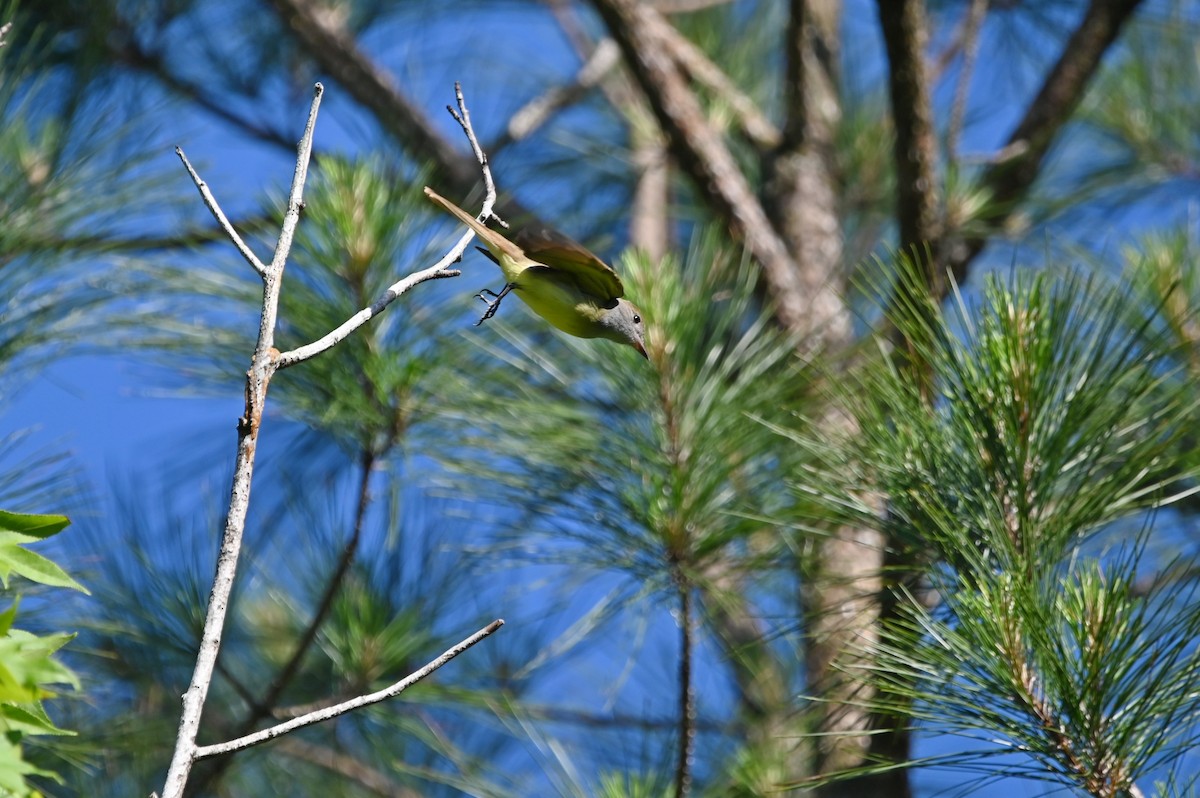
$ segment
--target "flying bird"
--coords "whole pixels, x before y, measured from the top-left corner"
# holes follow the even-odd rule
[[[618,274],[598,257],[578,243],[557,232],[544,228],[523,230],[511,240],[484,225],[463,209],[426,186],[425,193],[433,202],[471,228],[487,247],[480,250],[502,270],[506,283],[499,293],[486,290],[477,295],[489,305],[478,325],[495,315],[504,296],[513,293],[519,297],[537,314],[564,333],[583,338],[602,338],[631,346],[647,359],[642,316],[636,307],[623,297],[624,289]]]

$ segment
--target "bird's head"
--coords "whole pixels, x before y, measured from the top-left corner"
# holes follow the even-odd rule
[[[602,313],[600,320],[605,329],[605,337],[617,342],[630,345],[644,357],[648,359],[645,343],[644,325],[640,311],[631,303],[624,299],[617,299],[615,306]]]

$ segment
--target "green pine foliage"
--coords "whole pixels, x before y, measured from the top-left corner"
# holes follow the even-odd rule
[[[990,277],[980,295],[941,307],[918,288],[912,263],[900,260],[899,289],[886,317],[913,347],[901,358],[886,351],[857,377],[844,400],[855,414],[860,434],[843,442],[843,459],[830,460],[820,479],[798,485],[805,495],[823,495],[828,519],[871,522],[868,504],[847,505],[844,497],[879,490],[887,501],[886,524],[915,567],[896,572],[889,588],[902,603],[896,618],[875,640],[862,641],[871,664],[847,674],[868,686],[864,701],[872,708],[926,733],[960,735],[971,742],[957,750],[922,762],[1053,781],[1093,795],[1124,795],[1179,759],[1195,741],[1194,698],[1200,688],[1200,663],[1193,644],[1200,627],[1200,605],[1191,580],[1153,576],[1149,547],[1176,548],[1183,531],[1162,507],[1190,496],[1196,463],[1186,443],[1196,420],[1196,400],[1180,379],[1182,365],[1162,309],[1133,301],[1129,288],[1079,276],[1024,272]],[[895,765],[870,763],[839,778]],[[793,436],[804,448],[819,448],[812,438]]]
[[[650,362],[601,342],[556,337],[544,346],[513,336],[516,354],[498,349],[492,327],[476,336],[490,358],[509,358],[509,366],[483,381],[464,376],[465,415],[461,419],[471,447],[486,445],[491,457],[455,457],[456,466],[496,483],[495,498],[510,496],[515,506],[531,509],[537,530],[577,544],[568,556],[602,571],[615,567],[640,583],[669,587],[676,565],[700,575],[705,565],[736,551],[753,558],[746,541],[764,527],[761,518],[788,503],[781,488],[787,454],[761,419],[781,421],[810,382],[789,338],[771,324],[769,311],[758,304],[750,275],[714,234],[698,235],[684,265],[672,255],[658,263],[631,252],[618,263],[630,298],[645,314]]]

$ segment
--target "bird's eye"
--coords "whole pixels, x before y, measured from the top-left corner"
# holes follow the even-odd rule
[[[635,324],[639,324],[643,321],[642,320],[639,314],[634,314],[633,319],[633,320]]]

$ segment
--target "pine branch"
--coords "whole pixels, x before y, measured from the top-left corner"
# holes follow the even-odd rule
[[[1122,28],[1141,4],[1142,0],[1091,0],[1080,23],[1064,46],[1058,61],[1046,76],[1039,91],[1001,151],[1002,156],[984,172],[979,184],[988,194],[995,210],[989,221],[991,230],[1001,228],[1039,177],[1044,159],[1062,129],[1072,117],[1103,58],[1117,38]],[[948,255],[949,265],[958,283],[965,281],[970,265],[989,241],[986,235],[975,233],[956,243]]]

